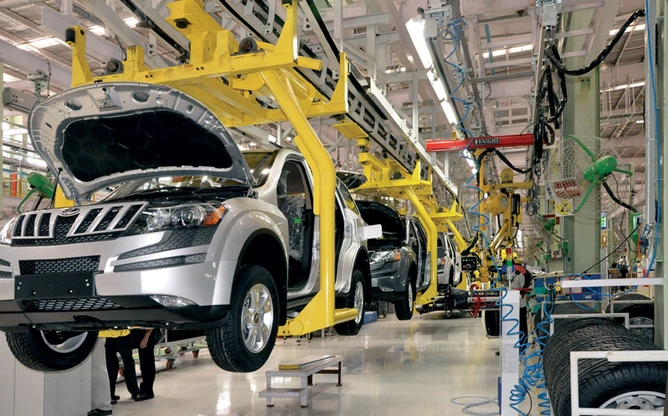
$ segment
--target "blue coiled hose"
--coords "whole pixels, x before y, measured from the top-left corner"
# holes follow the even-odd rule
[[[554,307],[554,291],[550,291],[547,300],[542,304],[543,318],[534,329],[524,340],[518,339],[514,346],[520,350],[520,358],[524,365],[524,370],[517,384],[511,389],[510,400],[510,407],[523,416],[527,416],[530,412],[525,413],[518,407],[530,393],[531,389],[535,387],[539,388],[538,405],[541,415],[550,415],[550,403],[545,382],[542,353],[545,341],[549,336],[549,327],[553,320],[551,315]],[[521,334],[518,329],[519,323],[517,319],[508,317],[514,310],[513,306],[503,302],[507,295],[508,288],[498,288],[502,295],[497,304],[501,310],[508,309],[502,315],[501,322],[512,322],[512,326],[507,335],[512,336]],[[529,340],[531,335],[538,347],[529,353]]]

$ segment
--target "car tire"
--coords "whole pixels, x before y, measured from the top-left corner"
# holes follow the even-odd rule
[[[267,269],[258,265],[244,265],[239,271],[234,284],[231,296],[229,316],[225,324],[218,328],[207,330],[206,335],[207,344],[213,361],[222,369],[232,372],[250,372],[255,371],[264,365],[272,351],[275,344],[279,323],[279,297],[275,282]]]
[[[413,316],[415,300],[415,292],[413,284],[412,279],[408,278],[406,286],[406,291],[402,293],[402,298],[398,301],[394,303],[395,309],[395,313],[398,320],[410,320]]]
[[[94,348],[97,340],[97,331],[83,332],[57,331],[41,331],[31,329],[27,332],[6,332],[6,339],[9,347],[16,359],[25,366],[31,369],[44,372],[53,372],[69,370],[79,365],[86,360]]]
[[[337,307],[350,308],[355,308],[359,311],[356,319],[337,324],[334,327],[339,335],[348,336],[353,336],[358,334],[363,324],[365,308],[365,297],[364,274],[357,268],[353,273],[351,280],[351,288],[349,294],[344,298],[338,302]]]
[[[629,294],[620,295],[612,299],[610,303],[613,303],[617,301],[631,301],[635,300],[648,301],[652,300],[650,298],[641,294],[635,293],[627,293]],[[619,305],[614,312],[620,312],[620,308],[621,309],[631,304],[625,303]],[[611,312],[611,304],[606,307],[606,313]]]
[[[637,337],[621,325],[605,319],[593,318],[586,320],[576,320],[565,325],[548,340],[545,347],[543,363],[548,391],[552,400],[551,404],[556,416],[571,415],[570,400],[570,351],[592,351],[657,350],[658,348],[646,340]],[[665,363],[650,363],[610,362],[603,360],[584,360],[579,362],[579,394],[581,407],[641,409],[652,409],[662,403],[668,367]]]
[[[649,302],[641,303],[622,303],[617,305],[614,310],[615,313],[629,313],[629,325],[654,325],[654,304]],[[619,301],[651,301],[651,299],[643,295],[635,293],[630,293],[616,297],[612,302]],[[653,328],[630,328],[635,334],[652,342],[654,341],[654,333]],[[606,312],[610,312],[611,306],[610,303],[606,309]]]

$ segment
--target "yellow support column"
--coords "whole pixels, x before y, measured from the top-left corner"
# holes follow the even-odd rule
[[[405,193],[407,197],[413,204],[416,209],[418,217],[425,228],[427,233],[427,244],[429,252],[430,272],[430,284],[428,289],[417,299],[415,303],[420,305],[433,301],[437,294],[437,229],[435,224],[428,212],[421,203],[420,199],[413,189],[409,188]]]
[[[335,213],[335,173],[333,164],[329,155],[302,111],[293,92],[283,82],[275,71],[265,71],[262,76],[280,107],[292,124],[298,134],[295,138],[295,142],[311,168],[314,178],[314,214],[320,217],[319,229],[320,235],[320,290],[316,296],[299,315],[288,323],[287,329],[290,334],[299,334],[311,332],[315,328],[323,328],[334,324],[335,294],[334,288],[335,276],[335,258],[334,235]],[[322,311],[321,315],[311,313],[313,308]],[[313,322],[319,318],[323,321]]]

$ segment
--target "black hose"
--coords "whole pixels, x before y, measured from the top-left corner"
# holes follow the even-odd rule
[[[602,184],[608,194],[613,200],[615,202],[619,205],[635,213],[637,212],[637,209],[636,209],[632,206],[620,200],[614,193],[609,186],[605,180],[602,183]]]
[[[516,172],[521,174],[525,174],[531,171],[533,167],[534,166],[530,166],[523,170],[516,167],[512,164],[502,152],[497,149],[494,150],[496,154],[503,162],[505,164],[511,169]]]
[[[546,51],[546,55],[552,63],[560,71],[568,75],[575,76],[583,75],[589,72],[595,68],[606,59],[612,49],[619,41],[624,34],[629,25],[635,21],[639,17],[645,17],[645,10],[641,9],[633,13],[622,25],[610,42],[589,65],[578,69],[568,69],[561,61],[557,47],[553,43]]]
[[[478,233],[476,232],[474,237],[470,245],[463,251],[461,253],[462,256],[466,256],[470,254],[471,250],[476,246],[478,239]]]

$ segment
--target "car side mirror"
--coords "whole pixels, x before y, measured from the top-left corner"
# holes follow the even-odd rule
[[[374,225],[368,225],[360,228],[359,233],[360,239],[365,240],[373,239],[382,237],[383,233],[382,232],[382,227],[379,223]]]

